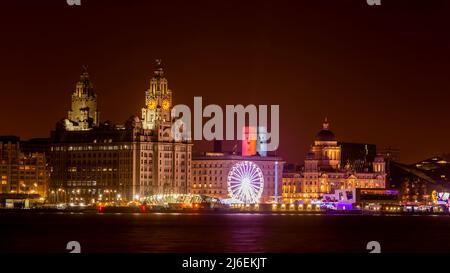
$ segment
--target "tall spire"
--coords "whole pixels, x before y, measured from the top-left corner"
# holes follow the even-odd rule
[[[156,68],[154,72],[155,76],[156,77],[160,78],[164,76],[164,71],[162,67],[162,60],[160,59],[156,59],[155,61],[156,65]]]
[[[326,116],[323,124],[323,130],[329,130],[329,123],[327,118]]]
[[[94,94],[93,89],[93,85],[89,78],[88,67],[87,65],[83,65],[82,68],[82,72],[80,76],[80,80],[78,82],[76,86],[76,91],[79,96],[84,95],[93,96]]]
[[[88,65],[82,65],[82,75],[90,76],[88,74]]]

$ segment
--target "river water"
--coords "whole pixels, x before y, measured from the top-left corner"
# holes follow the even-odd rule
[[[401,216],[323,215],[239,214],[212,214],[162,213],[148,214],[42,213],[0,213],[0,252],[68,252],[65,247],[70,240],[80,242],[82,252],[178,252],[216,253],[227,252],[285,252],[294,253],[347,252],[368,252],[365,247],[369,241],[379,241],[382,252],[449,252],[450,240],[450,216]]]

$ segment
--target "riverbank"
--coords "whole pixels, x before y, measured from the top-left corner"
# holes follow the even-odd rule
[[[156,209],[135,207],[104,207],[100,209],[91,207],[85,208],[68,208],[64,209],[48,208],[24,209],[0,209],[0,214],[9,213],[35,214],[44,213],[59,213],[63,214],[68,213],[106,214],[117,213],[122,213],[155,214],[162,213],[211,214],[266,214],[275,215],[279,214],[284,215],[353,215],[372,215],[376,216],[383,215],[402,215],[406,216],[429,215],[450,215],[449,213],[441,212],[429,212],[417,211],[413,212],[409,211],[385,211],[339,210],[307,210],[303,211],[281,210],[251,210],[229,209],[166,209],[160,208]]]

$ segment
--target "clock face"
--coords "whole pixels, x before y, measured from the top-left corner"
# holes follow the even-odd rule
[[[152,99],[151,98],[148,102],[148,108],[152,110],[156,108],[156,101]]]
[[[167,100],[163,100],[162,104],[162,108],[165,110],[168,110],[170,107],[170,102]]]

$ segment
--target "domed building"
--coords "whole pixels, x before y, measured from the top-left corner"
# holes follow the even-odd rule
[[[306,155],[303,168],[297,171],[295,176],[287,172],[284,172],[283,181],[283,200],[286,202],[292,202],[295,200],[302,200],[319,199],[325,194],[333,193],[337,190],[351,190],[356,188],[375,189],[384,189],[386,177],[385,166],[385,162],[383,157],[377,156],[373,162],[371,170],[367,169],[363,171],[353,169],[350,165],[341,166],[341,148],[334,133],[330,129],[330,124],[326,118],[321,129],[318,133],[309,153]],[[292,177],[297,177],[293,181]]]
[[[341,147],[339,146],[334,133],[329,129],[329,123],[327,119],[325,119],[322,130],[318,132],[314,144],[311,148],[311,152],[314,156],[314,158],[323,169],[335,170],[339,168],[341,156]]]
[[[335,134],[331,131],[329,129],[329,124],[327,120],[327,118],[325,118],[325,120],[323,124],[323,128],[322,130],[318,132],[316,139],[321,142],[335,142],[336,140]]]

